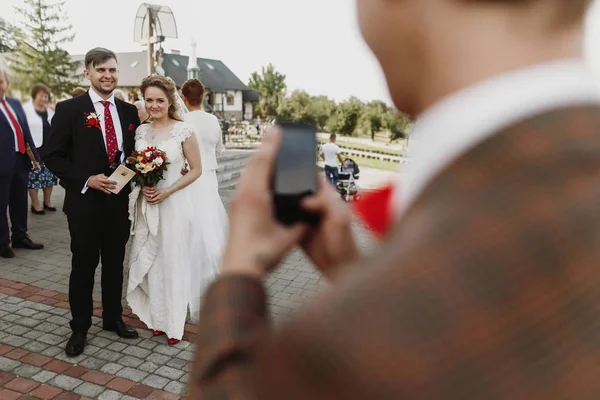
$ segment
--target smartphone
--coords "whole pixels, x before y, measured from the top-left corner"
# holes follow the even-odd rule
[[[318,224],[320,219],[318,215],[306,212],[301,206],[302,199],[316,193],[318,189],[317,150],[316,125],[291,122],[278,122],[277,125],[283,129],[283,136],[274,166],[272,190],[276,219],[286,225],[291,225],[301,221],[313,225]]]

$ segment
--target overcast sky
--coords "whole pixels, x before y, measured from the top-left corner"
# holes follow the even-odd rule
[[[362,40],[358,31],[353,0],[191,0],[154,0],[159,4],[171,7],[176,20],[179,38],[167,40],[163,45],[166,51],[177,49],[189,55],[192,36],[198,41],[198,57],[221,59],[246,84],[252,72],[271,62],[286,76],[289,89],[302,88],[315,95],[323,94],[341,100],[353,95],[365,100],[378,99],[390,101],[379,66]],[[133,39],[135,14],[141,2],[130,0],[66,0],[64,9],[77,34],[74,42],[64,47],[73,54],[83,54],[91,47],[104,46],[119,52],[144,50]],[[600,8],[597,0],[589,15],[587,42],[588,58],[600,77]],[[14,21],[13,6],[22,4],[22,0],[1,0],[0,15]]]

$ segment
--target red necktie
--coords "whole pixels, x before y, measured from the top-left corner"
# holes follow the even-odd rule
[[[353,211],[365,224],[370,229],[379,236],[382,237],[388,234],[393,222],[393,204],[392,204],[394,189],[394,185],[390,184],[366,194],[353,204]]]
[[[17,138],[18,150],[21,154],[25,154],[25,145],[23,132],[21,127],[17,120],[10,109],[6,103],[6,102],[3,98],[0,102],[4,107],[11,122],[15,129]]]
[[[110,110],[111,103],[107,101],[103,101],[102,103],[104,107],[105,129],[107,153],[109,163],[113,162],[118,151],[118,143],[115,129]]]

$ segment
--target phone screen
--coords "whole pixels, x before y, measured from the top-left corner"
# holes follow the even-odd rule
[[[274,193],[281,195],[298,195],[310,192],[315,193],[317,189],[316,141],[316,127],[308,125],[284,123],[280,124],[284,132],[278,155],[276,160],[274,182]]]

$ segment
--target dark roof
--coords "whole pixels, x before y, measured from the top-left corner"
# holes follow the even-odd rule
[[[241,81],[222,61],[202,58],[197,58],[198,65],[200,68],[200,74],[199,78],[206,87],[212,91],[222,93],[228,90],[239,90],[244,91],[244,99],[246,99],[246,92],[252,92],[250,88]],[[147,54],[144,50],[139,52],[117,53],[119,65],[119,86],[124,87],[136,87],[140,85],[142,79],[147,76]],[[172,77],[176,84],[181,85],[187,80],[187,69],[189,60],[188,56],[176,54],[169,54],[165,53],[162,64],[166,76]],[[82,61],[85,55],[75,55],[71,58],[78,61]],[[258,101],[259,97],[257,93],[248,95],[256,100],[245,100],[248,101]],[[86,87],[90,84],[84,77],[80,83]],[[83,75],[83,61],[79,72]]]
[[[197,58],[197,62],[200,69],[200,74],[199,79],[205,86],[215,92],[225,92],[228,90],[251,90],[222,62],[217,60]],[[187,79],[187,69],[190,57],[177,54],[164,54],[162,66],[165,71],[165,75],[171,77],[178,85],[182,85]]]
[[[256,102],[260,101],[260,94],[256,92],[253,90],[246,90],[244,91],[243,92],[243,101],[246,102]]]

